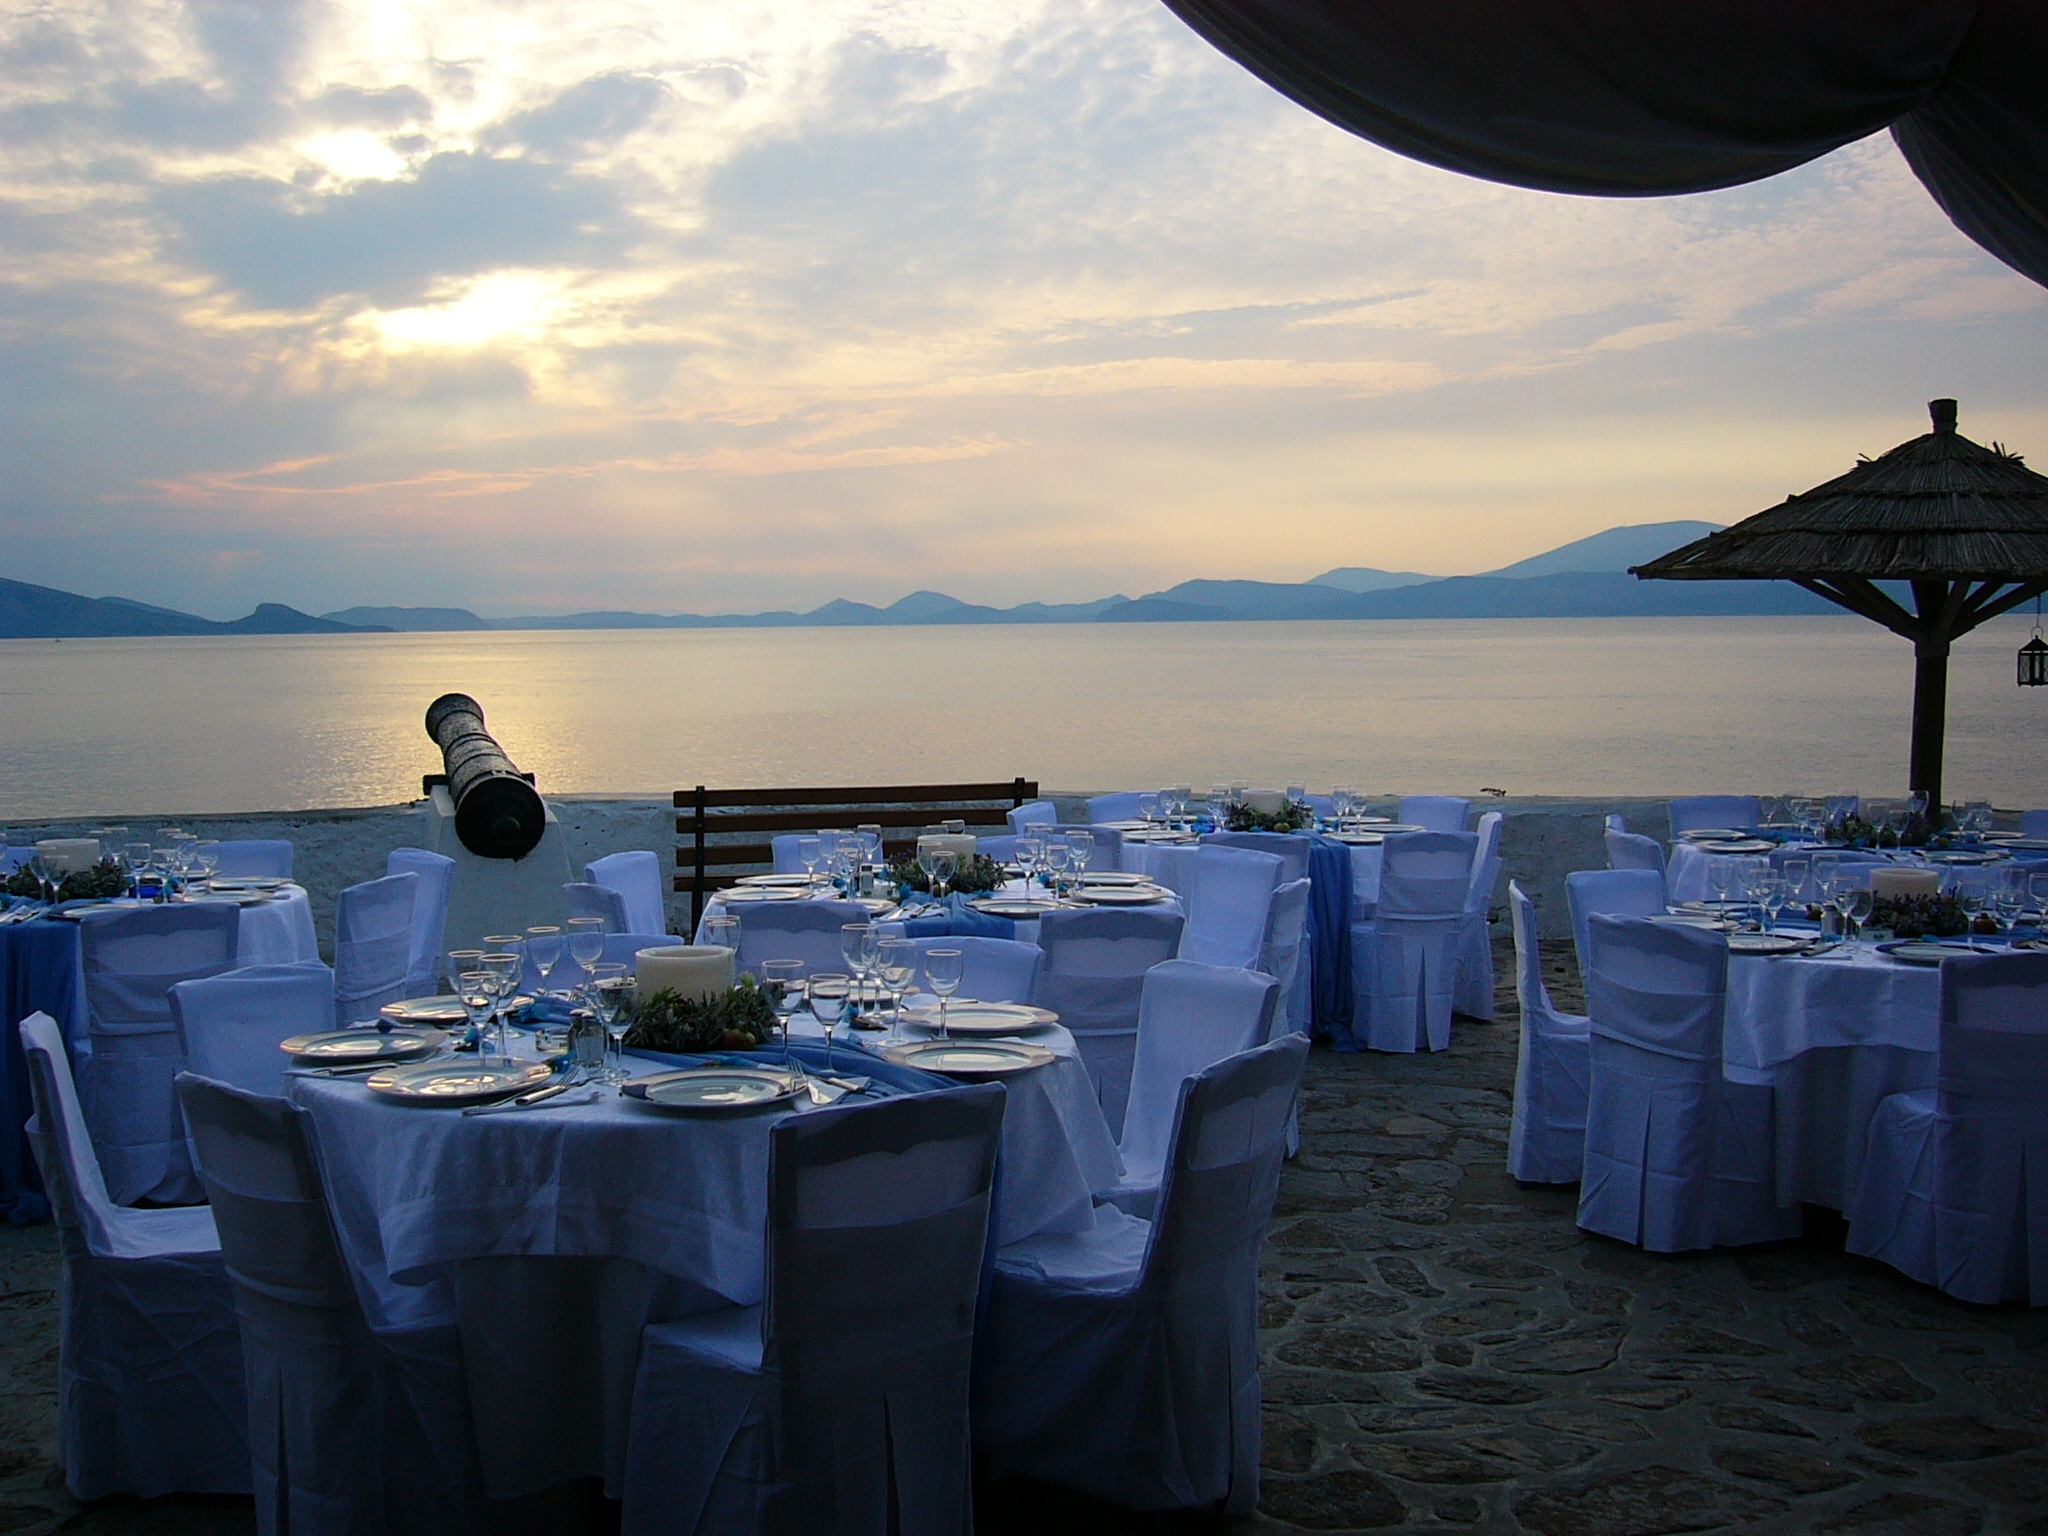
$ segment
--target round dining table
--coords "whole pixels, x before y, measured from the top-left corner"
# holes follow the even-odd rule
[[[763,1110],[711,1116],[668,1112],[609,1088],[569,1091],[559,1105],[478,1115],[382,1100],[357,1080],[295,1077],[289,1093],[310,1114],[338,1239],[359,1280],[373,1331],[456,1326],[462,1339],[464,1388],[490,1497],[516,1497],[577,1476],[602,1476],[612,1497],[619,1496],[640,1330],[648,1324],[763,1301],[770,1129],[786,1116],[814,1111],[803,1096]],[[1041,1233],[1089,1231],[1095,1195],[1114,1187],[1123,1169],[1070,1034],[1053,1024],[1026,1037],[1053,1052],[1051,1064],[1002,1079],[1008,1087],[995,1214],[998,1245]],[[841,1040],[835,1071],[873,1077],[872,1093],[915,1091],[947,1082],[874,1056]],[[799,1026],[794,1037],[815,1071],[823,1041]],[[671,1062],[627,1056],[635,1073],[660,1072]],[[906,1022],[904,1039],[925,1037]]]

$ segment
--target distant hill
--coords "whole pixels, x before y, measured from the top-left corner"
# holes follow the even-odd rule
[[[1442,578],[1413,572],[1394,572],[1364,567],[1339,567],[1310,578],[1308,584],[1331,587],[1354,593],[1362,593],[1434,581]]]
[[[367,628],[318,618],[283,605],[266,603],[242,619],[224,623],[120,598],[96,599],[0,577],[0,639],[97,637],[344,633],[365,632]]]
[[[459,608],[435,608],[358,606],[324,615],[324,619],[353,627],[382,629],[398,632],[432,632],[489,630],[494,626],[473,612]]]
[[[1158,593],[1147,594],[1143,601],[1221,610],[1236,619],[1294,619],[1327,617],[1350,599],[1344,591],[1314,584],[1288,584],[1247,581],[1192,580]]]
[[[1529,578],[1572,572],[1621,573],[1721,529],[1721,525],[1691,520],[1616,527],[1484,574],[1494,577]]]
[[[1457,577],[1417,586],[1360,595],[1348,600],[1339,617],[1357,619],[1429,619],[1840,614],[1840,609],[1786,581],[1640,581],[1622,572],[1565,572],[1552,575],[1517,578],[1497,576]]]

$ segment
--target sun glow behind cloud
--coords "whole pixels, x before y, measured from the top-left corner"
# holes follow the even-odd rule
[[[1882,139],[1762,186],[1685,200],[1599,202],[1495,188],[1398,160],[1297,110],[1198,42],[1152,0],[1016,6],[835,0],[790,4],[106,4],[21,8],[0,19],[0,337],[20,443],[5,507],[13,575],[228,611],[249,600],[465,602],[502,609],[760,607],[939,586],[973,599],[1082,598],[1212,574],[1298,579],[1333,563],[1480,570],[1617,522],[1738,515],[1908,434],[1929,394],[1963,395],[1966,430],[2048,452],[2039,363],[2048,305],[1955,233]]]

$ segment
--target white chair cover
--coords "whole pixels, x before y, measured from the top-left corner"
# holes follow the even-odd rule
[[[1222,1504],[1231,1516],[1249,1516],[1257,1506],[1262,1397],[1257,1326],[1259,1256],[1279,1181],[1286,1131],[1309,1041],[1290,1036],[1215,1064],[1180,1085],[1156,1223],[1100,1207],[1094,1233],[1032,1237],[999,1252],[975,1380],[974,1439],[995,1472],[1018,1471],[1137,1510],[1188,1509]]]
[[[66,1486],[82,1501],[124,1492],[148,1499],[172,1492],[247,1493],[251,1480],[238,1327],[212,1215],[205,1207],[133,1211],[113,1204],[84,1119],[59,1030],[47,1014],[34,1013],[19,1025],[35,1113],[28,1130],[59,1233],[64,1272],[58,1374],[59,1445]]]
[[[268,839],[264,840],[223,840],[220,844],[215,872],[219,876],[290,879],[293,875],[294,845],[290,840]]]
[[[806,834],[791,833],[777,835],[771,838],[771,850],[774,872],[781,874],[804,873],[805,869],[798,852],[799,839]]]
[[[1206,845],[1245,848],[1274,855],[1282,859],[1283,867],[1280,879],[1282,884],[1308,878],[1310,874],[1310,840],[1306,834],[1284,834],[1265,832],[1239,832],[1223,831],[1204,835],[1202,842]]]
[[[994,835],[979,835],[976,840],[976,852],[978,856],[987,857],[999,865],[1009,864],[1014,861],[1016,845],[1019,835],[1006,833]]]
[[[290,1060],[278,1047],[290,1036],[332,1029],[335,1016],[333,972],[321,962],[313,961],[241,968],[209,977],[179,982],[170,989],[171,1011],[187,1070],[252,1093],[282,1095]]]
[[[1175,1114],[1183,1082],[1218,1062],[1265,1043],[1274,1034],[1281,996],[1278,980],[1263,973],[1173,959],[1146,973],[1130,1087],[1119,1145],[1125,1174],[1108,1198],[1132,1215],[1149,1216],[1154,1208],[1169,1153]]]
[[[2022,812],[2020,828],[2023,835],[2029,839],[2048,838],[2048,810],[2037,809]]]
[[[916,945],[920,959],[933,948],[950,948],[962,951],[963,981],[957,997],[981,1001],[1022,1003],[1030,1001],[1041,960],[1041,951],[1036,944],[978,936],[938,936],[910,940]]]
[[[1666,855],[1663,845],[1653,838],[1611,828],[1604,834],[1609,870],[1654,872],[1663,884],[1668,901],[1669,887]]]
[[[1703,828],[1755,829],[1760,823],[1760,804],[1757,796],[1734,795],[1730,796],[1703,796],[1675,798],[1668,802],[1671,835],[1674,839],[1686,831]]]
[[[381,1536],[388,1531],[462,1531],[481,1504],[468,1423],[428,1423],[413,1409],[383,1344],[370,1332],[353,1278],[336,1241],[317,1168],[309,1117],[284,1099],[244,1092],[188,1071],[176,1083],[219,1234],[241,1332],[257,1524],[261,1536]],[[453,1327],[442,1327],[405,1341],[414,1353],[428,1334],[451,1357],[456,1347]]]
[[[1500,849],[1502,813],[1490,810],[1481,816],[1476,830],[1477,846],[1463,915],[1457,932],[1453,994],[1453,1010],[1472,1018],[1490,1021],[1494,1018],[1495,973],[1490,922],[1492,900],[1503,867]]]
[[[736,969],[759,975],[761,963],[773,959],[794,959],[803,963],[806,973],[820,972],[837,973],[849,970],[841,946],[843,925],[870,921],[868,909],[856,902],[840,900],[745,903],[724,909],[741,924]]]
[[[623,895],[612,887],[585,882],[566,882],[562,887],[569,918],[599,918],[605,923],[606,934],[621,934],[631,931]]]
[[[1144,976],[1151,968],[1174,958],[1185,921],[1179,913],[1138,910],[1093,909],[1050,912],[1040,920],[1038,946],[1042,955],[1031,1001],[1059,1014],[1063,1026],[1071,1032],[1095,1088],[1107,1125],[1121,1127],[1124,1118],[1136,1041]]]
[[[413,941],[413,918],[420,877],[403,873],[351,886],[340,891],[335,910],[335,1026],[375,1020],[381,1007],[405,999]]]
[[[1516,986],[1521,1022],[1516,1079],[1507,1161],[1509,1174],[1524,1183],[1576,1183],[1581,1178],[1590,1066],[1589,1019],[1555,1010],[1543,978],[1538,923],[1534,904],[1514,881],[1507,888],[1517,954]]]
[[[1592,916],[1599,914],[1642,917],[1666,911],[1666,893],[1663,875],[1638,869],[1572,872],[1566,876],[1567,901],[1573,929],[1574,943],[1583,985],[1590,990],[1588,925]]]
[[[1181,899],[1184,907],[1191,904],[1199,871],[1199,847],[1194,845],[1161,845],[1127,844],[1126,861],[1129,869],[1130,849],[1142,851],[1143,865],[1129,872],[1146,874],[1157,883],[1174,891]]]
[[[623,1490],[624,1533],[830,1532],[835,1536],[969,1536],[972,1524],[968,1399],[976,1311],[1005,1093],[992,1084],[813,1112],[781,1121],[771,1131],[766,1302],[645,1328],[634,1389]]]
[[[1960,956],[1941,965],[1941,1028],[1936,1089],[1896,1094],[1882,1100],[1871,1125],[1862,1174],[1850,1205],[1849,1251],[1871,1256],[1965,1301],[1987,1304],[2025,1298],[2032,1306],[2048,1305],[2048,953]]]
[[[1086,808],[1089,823],[1100,823],[1136,820],[1141,815],[1140,802],[1144,795],[1140,792],[1116,792],[1088,798]]]
[[[1447,832],[1462,832],[1466,830],[1471,802],[1466,798],[1437,796],[1403,796],[1400,800],[1397,820],[1401,823],[1420,826],[1430,831]]]
[[[1190,899],[1178,957],[1206,964],[1250,968],[1257,966],[1269,924],[1272,899],[1285,867],[1282,860],[1271,854],[1205,842],[1197,851],[1195,889]]]
[[[1590,1067],[1579,1226],[1653,1251],[1672,1252],[1798,1237],[1803,1222],[1800,1209],[1775,1206],[1771,1090],[1725,1081],[1722,1068],[1727,962],[1727,940],[1717,931],[1600,914],[1591,918]]]
[[[1276,978],[1280,984],[1281,1012],[1288,1029],[1307,1035],[1313,1032],[1313,976],[1310,964],[1307,928],[1312,881],[1305,877],[1279,885],[1275,890],[1257,970]]]
[[[406,974],[406,996],[410,998],[436,995],[439,991],[447,909],[456,861],[424,849],[404,848],[393,850],[387,859],[387,875],[414,874],[418,879],[412,915],[411,942]]]
[[[170,1007],[170,989],[179,982],[213,975],[235,968],[241,913],[231,904],[194,904],[141,907],[94,912],[80,921],[81,958],[86,990],[88,1040],[80,1060],[79,1087],[86,1117],[112,1199],[125,1206],[145,1197],[166,1204],[198,1201],[202,1193],[190,1163],[172,1082],[185,1065]]]
[[[653,851],[638,850],[612,854],[585,864],[585,878],[588,883],[608,886],[620,892],[625,902],[629,932],[662,933],[668,931],[662,861]]]
[[[1039,800],[1014,808],[1007,812],[1008,825],[1013,833],[1022,833],[1057,824],[1059,818],[1056,806],[1052,801]]]
[[[1469,892],[1478,839],[1472,832],[1425,832],[1390,836],[1384,844],[1378,901],[1368,920],[1353,919],[1353,981],[1356,997],[1354,1032],[1371,1049],[1404,1052],[1445,1049],[1449,1043],[1454,997],[1456,943]]]

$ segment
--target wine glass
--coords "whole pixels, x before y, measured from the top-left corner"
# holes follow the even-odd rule
[[[1047,883],[1056,900],[1062,893],[1062,879],[1068,865],[1070,850],[1064,840],[1052,840],[1047,842],[1043,850],[1043,860],[1047,874]]]
[[[479,1056],[490,1049],[488,1025],[496,1000],[494,977],[481,970],[472,970],[451,976],[455,992],[462,1006],[471,1030],[477,1036]],[[464,952],[477,954],[480,959],[481,952]]]
[[[130,841],[124,845],[122,852],[123,861],[129,874],[132,893],[139,895],[143,875],[148,871],[152,852],[150,844],[146,841]]]
[[[1726,855],[1715,855],[1708,858],[1707,883],[1714,896],[1714,903],[1717,908],[1725,910],[1727,906],[1728,891],[1734,874],[1733,861]]]
[[[625,962],[604,962],[600,960],[587,966],[590,978],[585,987],[593,1009],[607,1036],[607,1063],[597,1074],[597,1081],[608,1083],[624,1082],[629,1075],[623,1064],[623,1039],[630,1026],[626,1004],[633,982]]]
[[[936,948],[926,951],[924,958],[926,988],[940,999],[940,1037],[948,1038],[947,1012],[948,1000],[957,993],[964,979],[964,953],[958,949]]]
[[[2032,907],[2037,913],[2048,915],[2048,872],[2029,875],[2027,883]]]
[[[1334,817],[1340,827],[1349,819],[1354,808],[1354,790],[1347,786],[1337,786],[1332,789],[1331,797]]]
[[[1019,837],[1014,847],[1013,859],[1022,872],[1027,896],[1034,877],[1034,873],[1040,861],[1043,846],[1038,838],[1032,837]]]
[[[444,968],[451,992],[459,995],[463,991],[462,978],[467,973],[481,972],[483,950],[465,948],[448,950],[443,957]]]
[[[703,922],[704,943],[709,946],[725,947],[732,950],[737,964],[741,929],[740,920],[728,912],[721,911],[706,916]]]
[[[487,949],[482,958],[482,969],[491,980],[491,987],[496,1005],[494,1011],[499,1037],[499,1055],[505,1062],[513,1059],[513,1040],[507,1004],[516,996],[523,971],[524,955],[514,950]]]
[[[948,884],[957,873],[958,855],[952,848],[933,849],[932,866],[933,896],[942,900],[947,893]]]
[[[1765,933],[1774,932],[1776,921],[1786,902],[1786,882],[1782,876],[1766,873],[1755,882],[1756,892],[1762,911],[1762,928]]]
[[[808,879],[815,884],[817,867],[823,857],[823,849],[821,839],[814,835],[799,836],[797,843],[797,854],[799,862],[803,864]]]
[[[1823,911],[1822,932],[1823,938],[1827,935],[1830,925],[1829,918],[1831,913],[1836,936],[1846,938],[1841,898],[1844,888],[1840,874],[1830,874],[1824,878],[1816,874],[1816,891]]]
[[[876,972],[890,999],[892,1015],[890,1039],[901,1038],[902,1001],[915,988],[919,959],[916,943],[907,939],[881,939],[877,946]]]
[[[1811,861],[1804,858],[1786,858],[1782,865],[1782,873],[1786,883],[1788,905],[1803,903],[1806,899],[1806,891]]]
[[[1820,892],[1833,883],[1841,867],[1841,860],[1839,854],[1827,853],[1818,853],[1813,856],[1811,862],[1812,875],[1816,890]]]
[[[604,919],[595,917],[580,917],[567,920],[566,945],[569,955],[585,973],[586,984],[591,967],[604,958]]]
[[[801,1072],[801,1065],[793,1058],[790,1047],[790,1021],[804,1003],[804,962],[792,959],[776,959],[763,962],[761,968],[761,984],[779,1020],[783,1038],[783,1061],[785,1068]]]
[[[201,879],[209,882],[218,866],[221,845],[218,839],[201,839],[193,845],[192,861]]]
[[[873,925],[865,922],[842,924],[840,948],[843,960],[858,983],[865,983],[874,952],[873,948],[875,939]]]
[[[2003,924],[2009,931],[2017,921],[2026,904],[2027,892],[2027,875],[2024,869],[2013,865],[2000,872],[1993,892],[1995,905]]]
[[[1083,830],[1067,832],[1065,839],[1069,849],[1069,862],[1077,879],[1091,866],[1095,847],[1095,839],[1093,833]]]
[[[1209,799],[1210,816],[1218,831],[1225,828],[1232,799],[1231,787],[1226,784],[1216,784],[1211,787]]]
[[[525,954],[539,977],[539,992],[544,996],[550,995],[548,983],[564,952],[564,939],[560,927],[552,925],[535,925],[526,930]]]
[[[810,1010],[824,1031],[826,1070],[829,1075],[836,1070],[834,1062],[834,1029],[846,1015],[853,979],[850,975],[826,972],[813,974],[809,979],[808,996]]]
[[[915,846],[915,863],[918,870],[926,877],[928,894],[936,894],[934,869],[938,848],[931,840],[931,833],[919,837]]]
[[[1850,932],[1845,937],[1859,936],[1863,926],[1871,916],[1874,904],[1874,895],[1867,885],[1860,882],[1849,886],[1846,891],[1838,891],[1838,903],[1844,903],[1843,909]]]
[[[1157,822],[1159,807],[1157,794],[1140,794],[1137,804],[1139,819],[1149,824]]]

